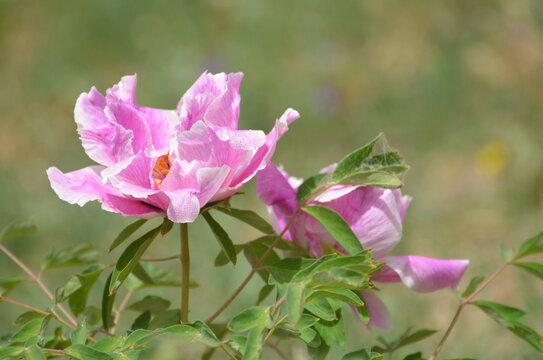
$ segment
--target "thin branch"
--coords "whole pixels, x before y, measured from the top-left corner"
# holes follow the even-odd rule
[[[272,343],[268,341],[266,344],[266,345],[274,350],[279,357],[283,360],[288,360],[288,358],[281,352],[277,346]]]
[[[30,276],[32,280],[38,284],[38,285],[50,299],[54,304],[55,300],[53,295],[43,283],[40,278],[35,275],[27,266],[12,253],[5,247],[0,243],[0,250],[2,251],[13,261],[25,272]],[[78,325],[74,318],[68,313],[62,305],[57,303],[56,305],[58,308],[75,327]]]
[[[26,304],[22,303],[12,299],[2,296],[1,295],[0,300],[3,301],[8,302],[27,309],[41,314],[46,316],[50,314],[50,312],[44,311]]]
[[[176,255],[167,257],[159,258],[141,258],[140,261],[145,262],[159,262],[173,260],[180,259],[181,255]]]
[[[465,305],[469,304],[472,299],[478,294],[493,280],[505,269],[508,263],[504,263],[495,271],[482,283],[466,298],[461,300],[459,305],[446,331],[432,354],[428,360],[434,360],[452,331]]]
[[[285,314],[282,318],[277,321],[268,332],[265,337],[263,343],[266,343],[269,339],[273,333],[276,329],[279,324],[285,320],[288,316],[288,314]]]
[[[115,334],[116,328],[120,320],[121,315],[122,313],[125,309],[134,291],[133,290],[129,290],[121,302],[118,309],[117,309],[113,324],[114,324],[111,330],[111,334]]]
[[[223,305],[204,322],[208,323],[208,324],[218,317],[232,302],[241,292],[249,282],[257,271],[256,269],[260,268],[260,267],[264,261],[286,232],[294,222],[301,213],[303,209],[299,208],[292,218],[286,226],[270,245],[266,251],[259,260],[252,268],[250,272],[244,280],[231,296],[223,303]]]
[[[180,259],[182,267],[181,270],[182,283],[181,286],[181,300],[180,323],[188,323],[189,303],[189,296],[190,274],[190,255],[189,250],[188,227],[188,223],[180,223],[180,236],[181,254]]]
[[[219,345],[224,352],[230,357],[230,359],[236,360],[236,357],[232,354],[231,353],[228,349],[224,344],[222,341]]]

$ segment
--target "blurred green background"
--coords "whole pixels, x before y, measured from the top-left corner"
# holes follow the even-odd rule
[[[298,177],[308,176],[363,144],[383,130],[393,147],[399,149],[412,167],[406,177],[404,192],[414,197],[406,218],[403,242],[394,253],[472,260],[462,286],[474,275],[492,272],[500,260],[498,243],[514,246],[543,227],[543,149],[543,2],[535,0],[459,1],[262,1],[248,0],[162,1],[46,1],[0,0],[0,226],[17,217],[32,217],[41,228],[37,235],[6,244],[35,270],[50,248],[92,242],[104,252],[119,231],[132,220],[102,211],[97,203],[82,208],[60,201],[50,188],[45,171],[51,165],[68,172],[92,164],[79,143],[72,111],[78,95],[94,85],[103,92],[126,74],[138,73],[138,101],[141,105],[173,109],[180,97],[204,70],[244,73],[240,128],[270,130],[274,121],[288,106],[297,109],[302,116],[281,141],[273,160]],[[467,308],[441,355],[445,357],[477,357],[483,359],[535,359],[541,357],[476,309]],[[192,292],[191,319],[208,316],[248,272],[246,264],[218,269],[211,266],[219,249],[209,230],[198,221],[190,227],[194,278],[202,286]],[[450,291],[420,295],[399,284],[383,287],[382,297],[393,314],[395,329],[391,336],[401,333],[409,324],[444,330],[455,310],[456,300]],[[533,315],[527,322],[543,332],[543,289],[538,281],[511,268],[479,297],[523,308]],[[349,350],[369,344],[377,333],[350,321]],[[177,230],[151,247],[149,256],[168,256],[178,252]],[[47,307],[47,299],[31,285],[26,285],[11,295],[37,306]],[[230,313],[254,303],[261,280],[255,279],[233,306]],[[12,331],[16,308],[5,303],[0,304],[0,333]],[[232,204],[237,207],[257,207],[260,214],[266,211],[256,200],[253,183]],[[240,243],[257,237],[254,231],[219,217]],[[63,285],[70,273],[64,270],[43,275],[50,287]],[[286,342],[281,347],[290,359],[305,359],[303,346]],[[3,276],[18,276],[22,273],[5,257],[0,255],[0,271]],[[427,356],[439,339],[436,334],[422,344]],[[115,262],[118,252],[103,258],[104,263]],[[163,360],[177,358],[175,353],[159,354]],[[177,303],[177,291],[164,293]],[[268,349],[264,358],[275,359],[275,354]],[[179,265],[174,262],[167,265],[177,272]],[[129,324],[136,314],[127,314],[125,319]],[[340,358],[337,351],[329,359]]]

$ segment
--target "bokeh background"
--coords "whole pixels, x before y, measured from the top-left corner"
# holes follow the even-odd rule
[[[205,69],[215,72],[244,71],[240,128],[270,130],[274,121],[288,106],[297,109],[302,115],[278,146],[274,159],[297,177],[308,176],[363,144],[383,130],[392,146],[401,151],[412,168],[406,175],[404,192],[414,197],[406,218],[403,240],[395,254],[416,254],[445,258],[468,258],[472,261],[462,286],[475,274],[489,274],[500,262],[498,243],[513,247],[542,229],[543,203],[543,2],[535,0],[460,1],[296,1],[214,0],[196,1],[46,1],[0,0],[0,226],[17,217],[32,217],[40,227],[38,234],[6,244],[35,270],[50,248],[92,242],[103,252],[129,219],[102,211],[97,203],[80,208],[59,200],[49,186],[45,171],[51,165],[67,172],[92,164],[79,143],[72,111],[78,95],[94,85],[102,92],[127,74],[138,73],[138,103],[149,107],[174,108],[181,95]],[[467,308],[441,355],[445,357],[474,357],[484,359],[536,359],[542,357],[476,309]],[[191,318],[209,316],[247,273],[247,266],[213,268],[213,260],[219,249],[209,230],[198,220],[190,229],[193,258],[193,277],[201,286],[192,292]],[[420,295],[398,284],[383,287],[382,297],[393,314],[395,329],[388,337],[399,334],[411,324],[444,330],[455,310],[456,300],[450,291]],[[543,332],[543,289],[538,281],[511,268],[479,297],[523,308],[531,314],[528,323]],[[379,334],[349,320],[349,349],[354,350],[368,344]],[[152,246],[149,256],[166,256],[178,253],[177,231]],[[47,300],[30,284],[19,288],[12,296],[45,308]],[[266,209],[256,201],[253,183],[232,203],[238,207],[256,207],[264,215]],[[16,308],[3,302],[0,306],[0,332],[12,331]],[[257,278],[232,307],[231,313],[253,303],[261,281]],[[240,243],[258,236],[251,230],[218,217]],[[63,285],[70,273],[63,269],[43,275],[50,287]],[[281,347],[290,359],[305,359],[303,347],[285,342]],[[7,276],[22,275],[6,257],[0,256],[0,274]],[[427,357],[439,339],[437,334],[421,345]],[[111,264],[119,254],[114,253],[101,261]],[[176,302],[177,291],[164,293]],[[273,360],[275,354],[266,349],[265,358]],[[167,353],[160,355],[163,360],[177,356]],[[178,272],[178,263],[166,264]],[[126,314],[127,323],[137,314]],[[341,357],[337,350],[329,359]]]

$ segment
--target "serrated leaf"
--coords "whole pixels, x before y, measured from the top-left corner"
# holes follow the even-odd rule
[[[74,344],[85,344],[87,331],[86,323],[82,322],[79,326],[70,333],[70,339],[73,345]]]
[[[114,360],[111,356],[104,352],[98,350],[86,345],[80,344],[75,344],[65,349],[66,354],[76,359],[81,360]]]
[[[365,348],[360,350],[348,353],[341,359],[344,360],[381,360],[383,359],[383,355],[372,351],[371,348]]]
[[[215,209],[220,211],[241,221],[245,223],[266,234],[273,234],[274,230],[272,226],[265,220],[256,213],[252,211],[248,210],[243,210],[232,208],[219,207]]]
[[[322,187],[325,179],[330,174],[321,173],[312,176],[306,179],[299,187],[296,195],[298,204],[302,206]]]
[[[28,235],[33,233],[37,231],[37,227],[32,221],[23,219],[17,219],[12,222],[1,230],[0,235],[0,243],[12,238]]]
[[[241,333],[245,332],[255,327],[259,327],[263,328],[271,325],[270,312],[270,306],[257,306],[246,309],[239,313],[230,320],[227,326],[232,332]]]
[[[147,295],[142,299],[129,305],[126,309],[139,312],[149,311],[154,314],[159,313],[166,310],[171,304],[171,302],[158,296],[154,295]]]
[[[466,298],[472,294],[480,284],[484,281],[485,277],[480,275],[481,276],[476,276],[471,279],[465,291],[460,295],[464,298]]]
[[[94,244],[91,243],[87,244],[80,244],[68,247],[58,251],[54,247],[43,261],[41,267],[42,271],[49,270],[49,269],[66,267],[90,265],[98,262],[101,255],[98,251],[93,249]]]
[[[513,265],[522,269],[523,269],[539,278],[539,279],[543,280],[543,264],[539,263],[531,262],[514,262]]]
[[[347,252],[354,255],[364,250],[360,242],[347,223],[338,213],[324,206],[318,205],[308,206],[302,208],[302,210],[310,215],[318,221],[338,242]]]
[[[215,237],[219,243],[225,254],[232,264],[235,265],[237,261],[237,254],[234,245],[232,241],[227,233],[213,217],[207,212],[203,212],[202,216],[207,223]]]
[[[148,221],[145,219],[140,219],[125,227],[119,234],[115,240],[114,240],[109,249],[109,252],[113,251],[114,249],[120,245],[127,239],[135,232],[144,224]]]
[[[32,320],[27,323],[17,332],[11,337],[10,342],[14,343],[21,342],[25,342],[29,338],[33,336],[38,336],[39,334],[43,318],[42,318]]]
[[[109,289],[110,293],[117,291],[117,290],[127,277],[138,264],[141,257],[160,232],[162,226],[160,226],[151,230],[130,244],[121,255],[118,260],[115,268],[112,274],[112,278]]]
[[[526,256],[534,254],[543,252],[543,232],[540,233],[532,237],[524,242],[521,246],[515,259],[519,259]]]
[[[46,357],[38,346],[34,344],[34,345],[27,347],[24,352],[26,360],[46,360]]]
[[[339,162],[336,168],[332,174],[332,178],[334,181],[338,181],[342,179],[351,174],[358,169],[359,169],[363,161],[369,157],[372,152],[375,145],[383,135],[382,133],[375,138],[367,144],[349,154]]]

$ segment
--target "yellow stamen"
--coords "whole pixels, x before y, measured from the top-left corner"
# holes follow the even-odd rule
[[[158,187],[160,189],[161,184],[164,179],[168,174],[170,170],[171,166],[171,164],[169,160],[169,152],[168,154],[161,156],[158,158],[152,173],[153,177],[154,177]]]

